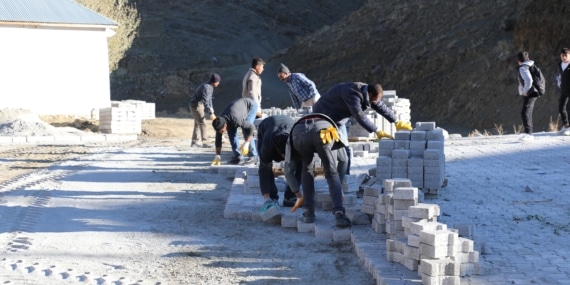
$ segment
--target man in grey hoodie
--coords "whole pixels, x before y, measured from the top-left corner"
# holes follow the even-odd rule
[[[527,51],[522,51],[517,54],[516,58],[518,65],[518,89],[519,95],[523,97],[523,104],[521,114],[525,134],[519,139],[522,141],[534,141],[533,130],[533,123],[532,116],[535,102],[539,96],[538,92],[534,86],[533,88],[533,80],[530,71],[530,67],[534,65],[534,61],[529,59],[529,55]]]

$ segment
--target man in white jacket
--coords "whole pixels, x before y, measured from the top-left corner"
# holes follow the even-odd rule
[[[533,80],[529,68],[534,65],[534,61],[529,59],[529,55],[527,51],[522,51],[517,54],[516,58],[518,65],[518,89],[519,95],[523,97],[523,104],[521,112],[521,115],[525,132],[524,136],[520,137],[522,141],[534,141],[533,130],[533,123],[532,116],[535,102],[539,96],[538,92],[534,86],[533,88]]]

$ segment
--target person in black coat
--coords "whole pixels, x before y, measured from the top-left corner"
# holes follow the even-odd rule
[[[251,155],[247,161],[244,157],[250,153],[249,149],[250,143],[253,139],[253,134],[255,130],[255,125],[247,119],[248,117],[257,113],[257,106],[254,101],[248,98],[239,98],[229,103],[223,110],[220,115],[212,121],[212,126],[216,132],[215,143],[215,149],[216,155],[211,165],[221,165],[222,135],[227,131],[233,155],[232,159],[227,163],[232,164],[238,164],[243,163],[248,164],[255,163],[258,155],[255,143],[251,143]],[[237,132],[238,128],[242,128],[243,136],[245,141],[240,146],[240,141]]]
[[[269,207],[277,205],[279,197],[277,188],[275,184],[275,176],[273,170],[273,161],[280,162],[284,160],[285,156],[285,147],[292,127],[295,121],[291,117],[283,115],[275,115],[264,119],[258,126],[257,131],[257,148],[259,156],[259,178],[261,193],[265,201],[263,206],[262,211],[266,211]],[[293,193],[288,185],[284,195],[283,206],[292,207],[295,203],[297,197],[303,197],[297,188],[297,193]],[[300,182],[300,177],[301,173],[299,168],[294,179]]]
[[[292,181],[289,186],[295,191],[300,186],[293,179],[289,179],[298,166],[297,162],[301,162],[302,173],[301,178],[301,183],[303,191],[302,205],[305,210],[303,214],[302,221],[306,223],[315,223],[315,206],[314,165],[313,160],[316,153],[321,160],[333,205],[333,212],[337,227],[347,227],[351,226],[351,222],[345,214],[345,209],[343,205],[343,197],[341,181],[341,174],[337,168],[337,156],[343,152],[348,142],[347,138],[339,132],[338,127],[332,119],[325,115],[316,113],[312,113],[301,118],[293,125],[286,149],[285,175],[288,181]],[[294,210],[297,205],[292,208]]]

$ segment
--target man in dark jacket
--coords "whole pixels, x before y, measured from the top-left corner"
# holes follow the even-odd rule
[[[213,120],[212,125],[216,132],[215,145],[216,155],[211,165],[220,165],[221,161],[222,135],[227,131],[231,146],[234,155],[228,163],[233,164],[238,164],[242,163],[249,164],[255,163],[258,155],[255,143],[251,143],[251,151],[253,156],[246,161],[243,159],[249,152],[250,142],[252,141],[255,128],[254,124],[249,122],[247,118],[251,113],[255,114],[257,111],[254,101],[248,98],[239,98],[229,103],[223,110],[219,117]],[[237,132],[238,127],[242,129],[243,135],[245,142],[240,145],[239,138]]]
[[[202,147],[213,147],[207,143],[208,135],[206,124],[205,125],[206,114],[208,114],[208,118],[215,119],[214,111],[212,101],[213,89],[219,86],[221,78],[218,74],[214,73],[211,76],[209,81],[198,86],[191,97],[189,108],[192,114],[194,121],[194,127],[191,140],[191,146]]]
[[[284,115],[276,115],[265,118],[258,126],[257,131],[257,147],[259,154],[259,180],[262,195],[265,201],[262,209],[262,213],[270,207],[278,205],[278,198],[279,200],[278,190],[275,184],[275,176],[273,170],[273,161],[280,162],[285,159],[285,147],[292,127],[295,121],[291,117]],[[295,198],[303,197],[300,191],[293,193],[288,185],[284,195],[283,206],[292,207],[295,203]],[[300,168],[296,175],[295,180],[300,181]]]
[[[383,89],[380,84],[370,84],[359,82],[339,83],[327,90],[315,104],[313,107],[313,113],[321,113],[330,117],[338,126],[341,133],[346,137],[348,137],[346,126],[347,121],[352,117],[365,129],[370,132],[374,132],[378,139],[385,138],[393,138],[390,134],[375,126],[372,121],[368,118],[364,112],[370,107],[392,123],[396,123],[396,130],[413,130],[409,122],[398,121],[392,110],[382,102]],[[350,156],[347,155],[347,162],[339,161],[340,167],[344,164],[347,172],[349,174],[350,160]]]
[[[293,125],[288,143],[286,152],[285,175],[293,192],[297,192],[299,188],[297,181],[292,178],[296,169],[298,160],[302,162],[302,168],[301,181],[304,199],[302,200],[302,205],[305,210],[303,214],[303,222],[312,224],[315,220],[315,198],[314,175],[314,166],[313,161],[315,152],[321,160],[333,205],[333,213],[335,217],[337,227],[347,227],[351,226],[351,221],[345,216],[345,209],[343,205],[343,197],[340,174],[337,168],[337,150],[344,151],[344,147],[348,144],[346,137],[339,135],[337,126],[330,118],[322,114],[313,113],[301,118]]]
[[[570,134],[570,122],[568,113],[570,106],[569,104],[570,98],[570,48],[563,48],[560,53],[561,62],[558,65],[558,69],[557,82],[560,89],[559,106],[559,112],[563,125],[559,133],[562,135],[569,136]]]

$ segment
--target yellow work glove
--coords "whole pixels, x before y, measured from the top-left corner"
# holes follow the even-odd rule
[[[412,130],[412,127],[410,123],[405,121],[398,121],[394,124],[396,125],[396,129],[397,131],[406,130]]]
[[[211,164],[211,166],[216,166],[217,164],[217,166],[221,165],[221,159],[220,155],[216,155],[214,159]]]
[[[377,132],[376,133],[377,139],[387,138],[394,139],[391,135],[381,130]]]
[[[212,120],[212,121],[216,119],[216,116],[213,114],[210,115],[210,120]]]
[[[297,199],[297,200],[293,207],[291,208],[291,212],[293,213],[300,207],[301,207],[304,201],[304,198],[302,197],[298,198]]]
[[[323,143],[324,144],[328,144],[334,141],[337,142],[339,141],[339,136],[336,128],[332,126],[330,126],[330,127],[326,129],[322,129],[320,132],[320,137]]]
[[[245,142],[240,146],[239,150],[242,155],[242,156],[246,156],[249,152],[249,142]]]

